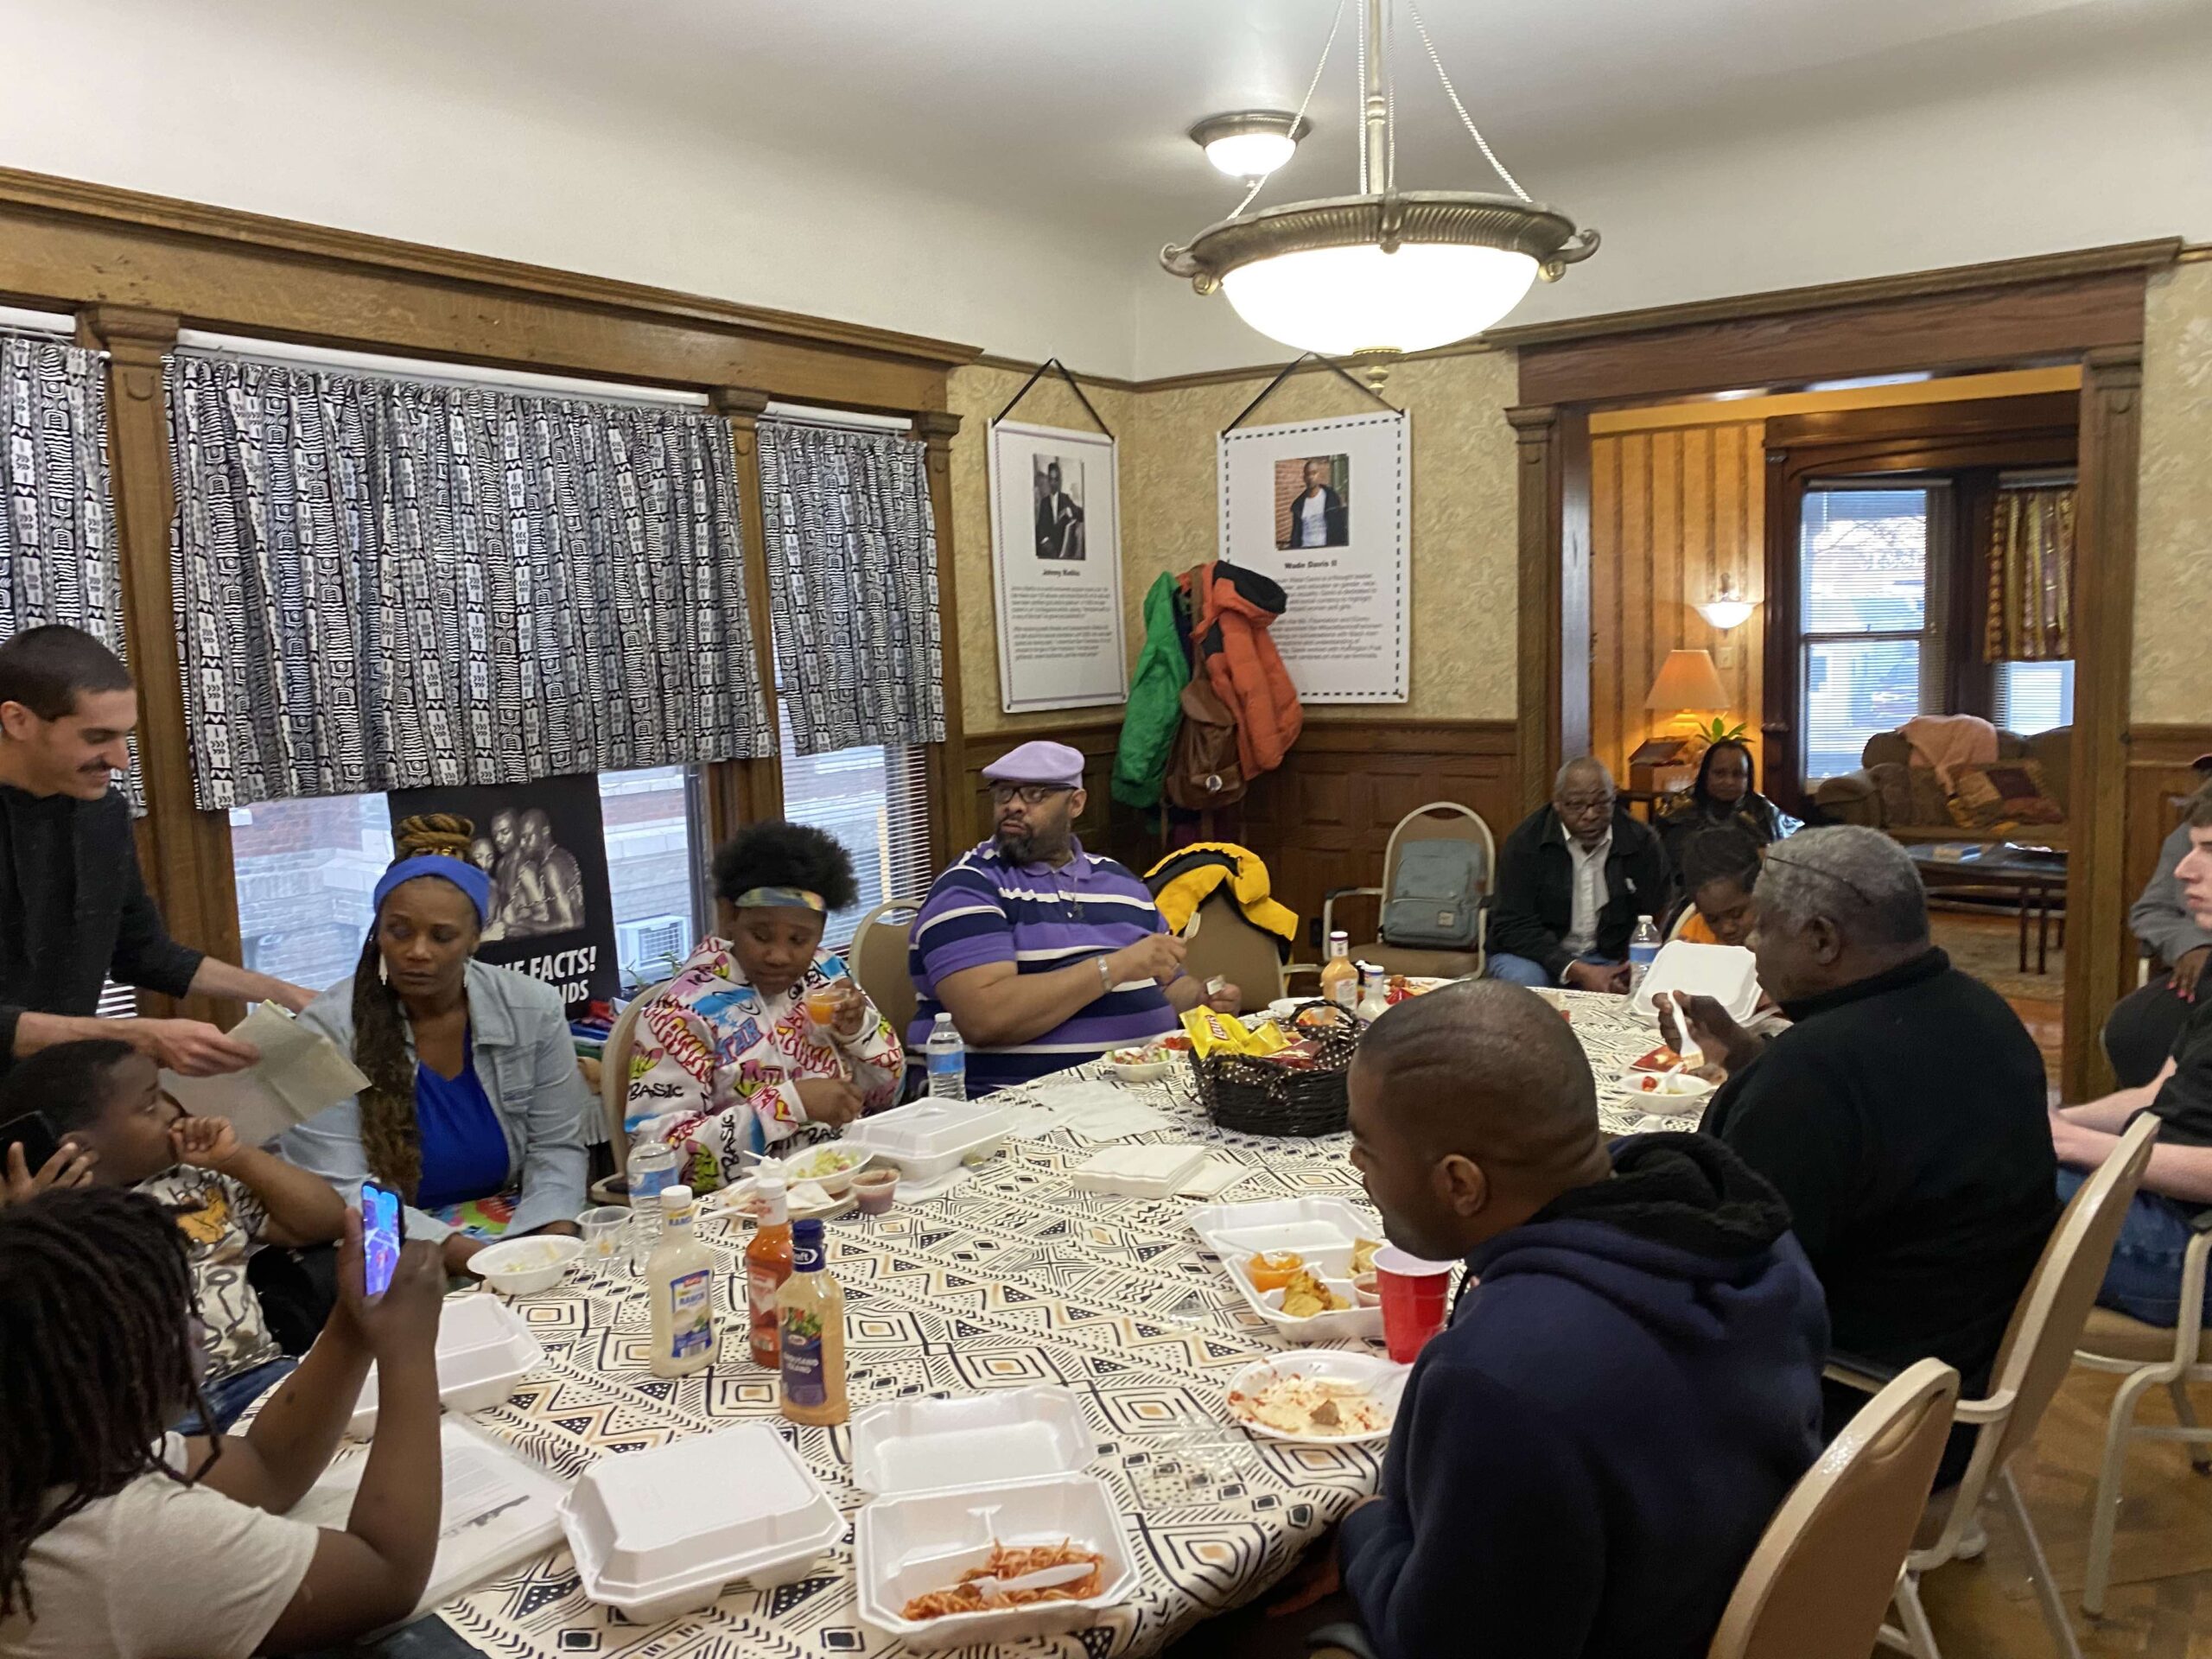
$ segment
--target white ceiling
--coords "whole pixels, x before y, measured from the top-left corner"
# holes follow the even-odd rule
[[[311,52],[374,51],[477,95],[556,90],[587,119],[680,120],[893,181],[1001,207],[1033,204],[1037,220],[1154,247],[1230,210],[1238,194],[1181,135],[1196,118],[1225,109],[1295,105],[1312,73],[1338,0],[204,0],[196,10],[237,28],[297,29]],[[1721,140],[2069,69],[2084,59],[2212,33],[2207,0],[1428,0],[1427,22],[1464,97],[1532,194],[1543,199],[1547,170],[1676,143]],[[1400,185],[1404,188],[1497,188],[1445,101],[1399,1]],[[1352,180],[1357,0],[1344,0],[1344,24],[1313,110],[1317,134],[1261,201],[1348,189]]]

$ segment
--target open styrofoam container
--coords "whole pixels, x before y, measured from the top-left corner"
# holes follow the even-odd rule
[[[855,1413],[850,1425],[852,1477],[855,1485],[871,1494],[899,1493],[1079,1471],[1090,1462],[1096,1450],[1075,1395],[1064,1387],[1036,1386],[949,1398],[907,1397],[886,1402]]]
[[[1172,1196],[1204,1171],[1212,1155],[1205,1147],[1190,1144],[1149,1143],[1109,1146],[1099,1149],[1069,1172],[1071,1184],[1076,1189],[1139,1198],[1163,1198]]]
[[[899,1167],[908,1180],[918,1185],[944,1176],[964,1162],[996,1150],[1004,1144],[1013,1121],[1006,1109],[964,1101],[926,1099],[861,1119],[849,1127],[845,1136],[848,1144],[866,1147]]]
[[[1381,1242],[1381,1226],[1347,1199],[1325,1196],[1248,1204],[1204,1206],[1191,1212],[1190,1224],[1204,1244],[1217,1255],[1249,1305],[1288,1341],[1380,1340],[1382,1332],[1380,1307],[1357,1306],[1351,1287],[1350,1260],[1353,1246],[1362,1238]],[[1281,1312],[1282,1292],[1257,1290],[1246,1275],[1245,1264],[1253,1255],[1294,1251],[1334,1294],[1356,1305],[1301,1319],[1287,1317]]]
[[[1631,1011],[1645,1018],[1656,1020],[1656,998],[1676,990],[1713,997],[1738,1023],[1750,1020],[1756,1012],[1760,995],[1754,954],[1746,948],[1676,940],[1662,945],[1630,1001]]]
[[[855,1483],[879,1495],[860,1513],[855,1527],[855,1576],[862,1618],[917,1651],[1016,1642],[1088,1629],[1104,1610],[1130,1599],[1140,1580],[1109,1488],[1083,1471],[1096,1450],[1074,1395],[1062,1388],[1038,1387],[949,1400],[911,1399],[888,1402],[856,1414],[851,1425]],[[1078,1601],[1052,1601],[925,1620],[907,1620],[902,1609],[916,1595],[952,1586],[964,1572],[986,1563],[994,1542],[1015,1548],[1060,1543],[1066,1540],[1103,1556],[1101,1593]]]
[[[843,1532],[843,1516],[789,1445],[771,1427],[757,1423],[739,1425],[646,1451],[604,1456],[578,1478],[562,1508],[563,1522],[585,1594],[639,1624],[652,1624],[712,1605],[728,1585],[743,1580],[764,1589],[796,1581]]]
[[[448,1298],[442,1306],[436,1346],[436,1366],[441,1404],[456,1414],[482,1411],[503,1403],[512,1396],[517,1384],[544,1362],[544,1351],[521,1317],[502,1300],[486,1291]],[[378,1411],[378,1374],[373,1367],[365,1378],[346,1432],[357,1439],[372,1438]]]

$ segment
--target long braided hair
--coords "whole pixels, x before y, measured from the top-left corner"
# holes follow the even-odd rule
[[[149,1471],[183,1484],[204,1475],[207,1465],[188,1475],[166,1463],[160,1446],[163,1432],[188,1404],[206,1421],[199,1350],[190,1323],[198,1310],[184,1237],[168,1210],[149,1197],[115,1188],[50,1190],[22,1204],[0,1208],[0,1615],[35,1616],[25,1570],[29,1548],[45,1531]]]
[[[353,1059],[370,1084],[359,1095],[360,1133],[369,1173],[411,1203],[418,1192],[422,1170],[421,1141],[415,1102],[415,1065],[408,1050],[406,1017],[397,993],[384,978],[378,926],[372,925],[357,965],[353,988]],[[395,834],[397,857],[438,855],[467,863],[474,837],[474,822],[458,815],[429,814],[403,819]]]

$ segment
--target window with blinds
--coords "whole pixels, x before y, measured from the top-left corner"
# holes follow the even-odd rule
[[[1802,677],[1801,775],[1808,784],[1857,768],[1867,738],[1896,727],[1928,708],[1923,688],[1941,681],[1940,583],[1933,569],[1934,523],[1948,507],[1948,486],[1937,482],[1908,487],[1813,486],[1803,496],[1799,556],[1800,674]]]
[[[815,756],[798,755],[791,726],[779,700],[779,716],[785,814],[791,821],[812,824],[836,837],[851,855],[860,894],[855,906],[831,914],[823,943],[839,950],[849,945],[858,923],[868,912],[893,898],[919,898],[926,893],[936,873],[931,867],[925,747],[916,746],[860,747]]]
[[[1994,664],[1993,720],[1999,728],[2024,735],[2031,735],[2073,723],[2074,662],[2069,659],[2037,661],[2009,661]]]

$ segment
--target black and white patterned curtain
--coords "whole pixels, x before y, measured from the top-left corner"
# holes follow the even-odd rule
[[[0,640],[29,627],[59,623],[80,627],[124,657],[124,609],[110,485],[105,357],[50,336],[0,333]],[[143,797],[134,743],[126,790],[136,804]]]
[[[945,726],[935,533],[926,474],[925,443],[899,434],[767,419],[759,423],[759,454],[772,624],[784,700],[799,754],[813,755],[863,745],[912,745],[944,741]]]
[[[172,453],[176,477],[175,585],[199,804],[205,808],[436,785],[494,785],[545,777],[764,756],[774,752],[750,634],[734,461],[727,423],[702,410],[601,402],[181,353],[167,359]]]

